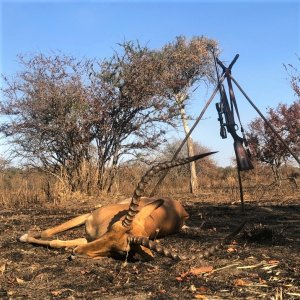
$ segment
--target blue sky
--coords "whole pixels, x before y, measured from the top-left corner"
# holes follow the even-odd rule
[[[0,1],[1,33],[0,72],[7,75],[12,74],[20,70],[15,57],[20,53],[48,53],[52,50],[57,50],[80,57],[95,57],[100,59],[110,56],[117,47],[117,43],[127,40],[138,40],[152,48],[159,48],[179,35],[190,37],[202,35],[218,40],[222,50],[221,60],[230,62],[237,52],[241,55],[233,69],[233,75],[260,109],[265,112],[267,107],[276,107],[279,102],[290,103],[296,100],[289,85],[288,76],[282,64],[300,65],[297,57],[300,53],[300,1],[294,1],[155,1],[20,1]],[[215,157],[219,164],[223,166],[230,164],[230,158],[234,155],[231,137],[226,140],[220,139],[216,113],[214,103],[206,113],[204,120],[200,122],[193,135],[195,140],[212,149],[221,151]],[[191,100],[189,111],[195,118],[200,111],[210,95],[211,90],[202,85]],[[243,123],[247,125],[257,114],[237,91],[237,98]],[[171,137],[182,137],[182,132],[172,132]]]

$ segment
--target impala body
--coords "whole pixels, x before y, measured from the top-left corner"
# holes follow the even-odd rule
[[[158,198],[160,199],[142,197],[138,206],[138,212],[135,217],[130,228],[123,227],[122,222],[124,220],[130,204],[130,200],[115,204],[111,204],[97,209],[91,213],[82,215],[55,227],[46,230],[34,236],[26,234],[19,239],[23,242],[38,244],[55,248],[70,247],[76,247],[73,254],[95,258],[105,256],[113,256],[126,253],[130,250],[129,245],[131,236],[150,238],[150,239],[159,238],[178,232],[184,224],[185,220],[188,219],[188,214],[182,205],[178,201],[167,198]],[[49,238],[56,234],[84,224],[86,231],[86,238],[65,241],[59,240],[52,240],[48,241],[44,238]],[[152,256],[151,251],[141,245],[134,245],[133,250],[140,253],[145,260]]]
[[[151,177],[158,172],[202,158],[214,152],[196,155],[192,157],[171,162],[161,163],[151,168],[142,178],[134,192],[131,199],[115,204],[111,204],[97,209],[91,213],[81,215],[55,227],[45,230],[37,234],[33,235],[26,233],[20,237],[20,241],[40,245],[49,246],[54,248],[73,247],[73,257],[78,256],[92,258],[97,258],[111,256],[125,255],[130,252],[139,253],[143,259],[149,259],[153,257],[152,250],[174,259],[182,259],[179,255],[160,246],[158,242],[151,240],[178,232],[182,227],[185,221],[188,217],[188,214],[182,205],[177,201],[167,198],[152,198],[142,197],[146,185]],[[56,239],[52,240],[50,238],[59,233],[81,225],[85,225],[86,231],[86,238],[81,238],[65,241]],[[221,246],[219,245],[208,250],[201,256],[208,256]]]
[[[137,211],[141,211],[136,216],[130,231],[133,235],[149,237],[150,239],[163,237],[178,232],[183,225],[185,220],[188,219],[189,215],[184,208],[178,201],[167,198],[158,198],[160,199],[142,197]],[[116,221],[124,219],[129,207],[130,203],[128,199],[128,203],[120,203],[108,205],[97,209],[90,214],[87,219],[85,224],[86,228],[87,240],[92,241],[99,238],[105,234]]]

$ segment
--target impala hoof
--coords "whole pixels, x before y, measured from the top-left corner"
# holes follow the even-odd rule
[[[20,243],[21,242],[25,242],[23,243],[27,242],[28,238],[28,234],[27,233],[23,235],[19,238]]]

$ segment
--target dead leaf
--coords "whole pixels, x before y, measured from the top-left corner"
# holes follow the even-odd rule
[[[0,266],[0,271],[2,275],[4,274],[6,267],[6,265],[4,264]]]
[[[197,294],[194,296],[197,300],[198,299],[208,300],[209,298],[206,296],[201,294]]]
[[[273,265],[277,264],[275,265],[279,264],[279,261],[278,260],[270,260],[266,262],[269,264]]]
[[[54,296],[58,296],[63,292],[59,290],[53,290],[55,291],[51,291],[51,294]]]
[[[267,282],[267,281],[259,277],[259,283],[262,284],[266,284]]]
[[[206,292],[210,289],[209,288],[205,286],[202,286],[196,289],[198,290],[196,291],[201,292]]]
[[[189,289],[190,291],[194,292],[198,289],[195,287],[195,285],[192,284]]]
[[[229,247],[227,250],[228,253],[236,252],[237,250],[237,249],[233,247]]]
[[[189,271],[190,274],[195,275],[199,275],[205,273],[209,273],[213,271],[213,267],[211,266],[201,266],[203,267],[193,268]]]
[[[246,286],[253,285],[253,283],[249,281],[242,279],[237,279],[235,280],[234,281],[234,285],[237,286]]]
[[[25,281],[22,279],[16,277],[16,280],[18,284],[24,284]]]

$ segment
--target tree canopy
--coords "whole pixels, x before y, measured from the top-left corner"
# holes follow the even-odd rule
[[[83,167],[94,168],[99,189],[110,189],[120,157],[127,155],[136,156],[156,148],[165,141],[167,129],[178,124],[179,112],[177,105],[170,97],[171,91],[179,91],[190,86],[198,79],[207,77],[210,61],[204,54],[205,45],[213,42],[204,38],[192,39],[191,44],[183,38],[178,38],[173,46],[168,45],[158,50],[152,50],[138,43],[124,42],[112,57],[100,61],[96,59],[80,59],[60,53],[52,53],[51,55],[39,54],[31,56],[19,56],[21,71],[9,78],[4,75],[0,111],[2,117],[0,131],[9,141],[11,146],[10,151],[16,156],[25,159],[27,163],[40,167],[54,174],[65,173],[71,189],[88,191],[90,177],[83,175]]]
[[[279,170],[282,164],[290,158],[291,154],[284,146],[274,134],[266,123],[261,118],[255,118],[249,125],[248,139],[252,154],[260,162],[269,164],[272,168],[276,180],[280,180],[280,174]],[[273,126],[293,152],[299,155],[300,153],[300,100],[296,100],[290,105],[284,104],[280,104],[275,108],[269,108],[267,115],[267,119]]]

